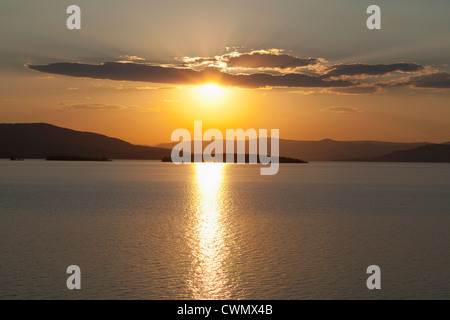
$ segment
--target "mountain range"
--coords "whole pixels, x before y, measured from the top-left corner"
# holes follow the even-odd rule
[[[0,158],[9,158],[13,156],[42,159],[53,156],[104,157],[115,159],[160,160],[171,155],[171,149],[178,143],[170,143],[160,144],[154,147],[150,146],[135,145],[122,140],[95,133],[77,131],[43,123],[32,123],[28,124],[0,124]],[[450,162],[450,142],[439,144],[433,144],[425,142],[406,143],[371,141],[337,141],[329,139],[317,141],[301,141],[280,139],[280,156],[296,159],[301,159],[309,161],[383,161],[422,162]]]

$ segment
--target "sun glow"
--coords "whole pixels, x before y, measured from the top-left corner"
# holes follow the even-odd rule
[[[212,83],[208,83],[210,84],[206,84],[201,87],[201,92],[204,98],[209,99],[215,99],[219,97],[222,93],[222,88],[216,84]]]

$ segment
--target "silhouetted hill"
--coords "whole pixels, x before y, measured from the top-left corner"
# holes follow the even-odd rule
[[[352,158],[369,158],[384,155],[394,151],[411,149],[428,144],[424,142],[414,143],[381,142],[379,141],[337,141],[329,139],[324,140],[316,141],[302,141],[284,140],[280,141],[280,154],[289,157],[299,157],[303,159],[320,161],[335,160],[340,160]]]
[[[170,150],[152,147],[134,145],[119,139],[112,138],[99,134],[72,130],[43,123],[34,123],[32,124],[0,124],[0,158],[9,158],[13,156],[25,158],[31,158],[44,159],[53,156],[70,156],[98,158],[103,156],[113,159],[135,159],[160,160],[165,156],[170,156]]]
[[[381,142],[375,141],[337,141],[328,139],[317,141],[300,141],[280,139],[280,156],[298,159],[303,159],[309,161],[327,161],[362,158],[370,158],[385,155],[394,151],[411,149],[428,144],[426,142],[412,143]],[[158,147],[170,149],[178,143],[167,143],[165,144],[159,144]],[[245,151],[248,152],[248,146]]]
[[[367,159],[357,159],[354,161],[389,162],[450,162],[450,144],[429,144],[414,149],[408,150],[395,151],[386,155]]]
[[[125,159],[160,160],[164,157],[170,157],[172,147],[178,143],[161,144],[157,147],[151,147],[134,145],[119,139],[112,138],[99,134],[72,130],[43,123],[33,124],[0,124],[0,158],[36,158],[45,159],[52,156],[63,157],[71,157]],[[329,139],[318,141],[297,141],[280,139],[280,156],[290,158],[311,161],[347,160],[356,161],[414,161],[437,162],[448,162],[449,144],[407,143],[368,141],[336,141]],[[247,145],[246,153],[250,152]],[[204,146],[210,142],[204,142]]]

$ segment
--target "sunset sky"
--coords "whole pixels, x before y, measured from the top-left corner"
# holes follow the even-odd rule
[[[110,0],[41,1],[1,0],[0,5],[0,123],[45,122],[77,130],[97,132],[139,144],[150,145],[170,141],[171,132],[178,128],[193,129],[193,120],[202,120],[205,128],[233,128],[280,129],[280,138],[300,140],[364,140],[450,142],[450,1],[399,0],[395,1],[318,0],[229,0],[225,1],[203,0],[128,1]],[[366,8],[372,4],[380,5],[382,12],[382,30],[368,30],[366,26]],[[66,25],[66,8],[73,3],[81,7],[82,30],[67,30]]]

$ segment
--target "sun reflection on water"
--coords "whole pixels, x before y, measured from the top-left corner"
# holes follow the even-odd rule
[[[194,258],[194,262],[191,275],[189,278],[189,283],[194,299],[226,299],[230,297],[229,291],[227,288],[228,278],[225,266],[226,259],[229,253],[224,227],[224,216],[222,204],[224,199],[223,180],[225,163],[196,163],[196,178],[197,192],[195,200],[195,215],[193,229],[193,238],[192,253]]]

